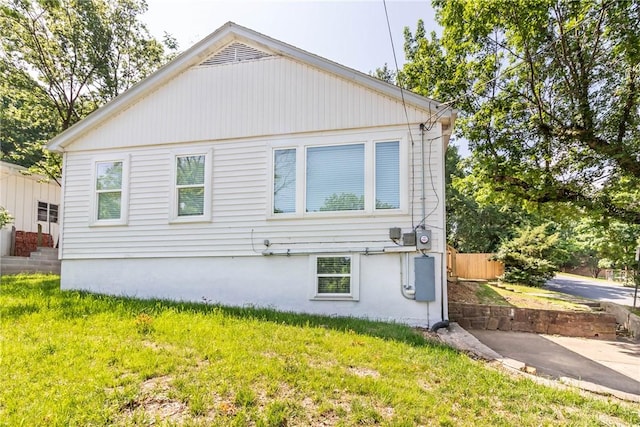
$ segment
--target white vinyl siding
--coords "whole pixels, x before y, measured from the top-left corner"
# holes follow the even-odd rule
[[[312,275],[310,297],[311,299],[326,300],[345,300],[345,299],[357,301],[359,297],[359,257],[356,253],[348,255],[315,255],[310,257]]]
[[[312,132],[390,126],[406,123],[421,123],[430,113],[407,104],[407,117],[402,103],[351,81],[284,57],[275,56],[255,61],[248,61],[189,69],[146,97],[88,133],[86,137],[74,143],[74,150],[127,148],[133,140],[136,146],[148,146],[184,141],[205,141]]]
[[[412,145],[406,139],[406,126],[401,126],[363,133],[354,131],[329,134],[310,135],[182,144],[127,149],[130,160],[128,227],[110,227],[94,230],[87,228],[89,204],[91,197],[91,153],[67,153],[64,212],[65,239],[62,256],[67,259],[86,258],[224,256],[257,256],[265,249],[264,240],[270,240],[270,250],[342,250],[386,247],[391,243],[387,235],[390,225],[408,230],[421,219],[420,162],[420,135],[418,131],[413,135],[415,143],[412,153],[401,153]],[[325,145],[329,141],[383,141],[396,140],[404,135],[400,143],[401,159],[401,209],[369,210],[365,212],[323,212],[304,214],[303,196],[297,198],[297,210],[303,214],[272,215],[273,181],[272,150],[279,146],[290,148],[299,143]],[[168,222],[173,184],[172,171],[176,155],[192,155],[210,152],[211,160],[211,201],[204,207],[210,211],[210,220],[181,223]],[[431,173],[425,173],[427,214],[436,208],[436,198],[431,189],[430,176],[436,179],[435,187],[439,188],[442,175],[441,145],[438,140],[431,142]],[[433,229],[434,248],[443,241],[441,212],[438,208],[426,221],[428,227]],[[415,184],[412,194],[410,184],[411,160],[415,163]],[[304,164],[304,149],[296,152],[298,165]],[[303,179],[295,184],[299,194],[304,194]],[[111,158],[123,158],[125,154],[114,151]],[[435,131],[425,134],[425,139],[435,138]],[[438,203],[444,203],[444,196],[440,195]],[[369,190],[373,194],[373,181]]]
[[[39,223],[44,225],[43,232],[51,234],[55,243],[58,239],[58,222],[43,222],[38,220],[38,202],[60,207],[60,186],[52,180],[45,182],[45,177],[37,175],[25,175],[21,173],[27,170],[23,167],[0,161],[0,205],[9,211],[15,220],[3,230],[9,232],[14,225],[18,231],[37,232]]]

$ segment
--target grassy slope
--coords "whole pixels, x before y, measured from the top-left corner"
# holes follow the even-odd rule
[[[161,425],[320,425],[386,424],[390,425],[557,425],[640,424],[638,408],[627,404],[584,397],[576,393],[542,387],[527,380],[511,378],[449,348],[429,342],[414,330],[400,325],[257,310],[117,298],[60,290],[57,276],[3,276],[0,291],[1,322],[0,403],[0,425],[146,425],[155,420]]]

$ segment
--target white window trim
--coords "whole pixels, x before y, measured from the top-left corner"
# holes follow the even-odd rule
[[[322,144],[306,144],[303,148],[303,165],[301,168],[303,175],[301,180],[303,185],[303,191],[301,195],[302,203],[302,215],[307,217],[316,216],[361,216],[367,213],[370,213],[368,191],[370,191],[371,184],[368,179],[371,175],[370,155],[371,157],[368,141],[364,140],[354,140],[356,141],[342,142],[338,141]],[[316,212],[306,212],[307,200],[307,193],[306,189],[307,179],[307,160],[308,156],[307,152],[309,148],[332,147],[339,147],[349,145],[364,145],[364,190],[365,202],[363,210],[320,211]]]
[[[271,145],[270,148],[271,154],[268,161],[267,170],[270,175],[268,182],[268,192],[269,194],[267,206],[269,218],[298,218],[301,206],[301,191],[304,192],[304,187],[300,187],[305,183],[300,183],[300,174],[299,167],[301,159],[304,159],[304,153],[301,153],[301,147],[297,145]],[[295,212],[279,213],[274,213],[275,203],[275,196],[274,192],[275,182],[275,152],[281,150],[286,150],[288,149],[292,149],[296,150],[296,186],[295,191],[296,195],[295,200]]]
[[[212,149],[197,150],[193,149],[175,150],[171,151],[170,165],[171,169],[169,186],[170,190],[169,213],[169,223],[183,223],[206,222],[210,222],[212,213],[212,173],[213,151]],[[177,200],[178,194],[176,182],[177,177],[176,170],[176,160],[178,157],[191,156],[201,156],[205,156],[204,196],[204,206],[203,215],[178,216],[178,209]]]
[[[97,156],[92,159],[91,192],[92,190],[89,223],[90,226],[119,226],[128,224],[129,200],[129,184],[130,154],[122,154],[124,155],[101,156]],[[98,163],[106,163],[109,162],[122,162],[122,176],[121,199],[121,210],[119,219],[98,219],[97,214],[98,214],[97,179],[97,167]],[[58,214],[60,215],[60,208]]]
[[[46,202],[39,199],[35,199],[36,212],[35,214],[36,222],[40,223],[51,224],[58,224],[60,221],[60,204],[58,203]],[[39,203],[43,203],[47,205],[47,220],[44,221],[39,219]],[[54,222],[50,221],[51,215],[51,205],[57,206],[58,212],[57,220]]]
[[[401,132],[387,132],[368,135],[368,139],[365,135],[337,135],[309,138],[296,138],[292,140],[273,142],[269,144],[270,154],[268,158],[268,164],[267,171],[269,175],[267,193],[267,219],[284,219],[318,217],[348,217],[381,216],[404,214],[409,212],[409,165],[407,137]],[[306,206],[307,148],[316,147],[353,145],[354,144],[365,144],[365,209],[356,211],[336,211],[306,212]],[[377,143],[399,141],[400,203],[399,208],[393,209],[375,209],[375,152]],[[296,149],[296,211],[289,213],[274,213],[274,196],[273,192],[274,184],[274,162],[275,150]]]
[[[373,188],[371,189],[373,196],[371,202],[371,208],[377,213],[389,212],[394,213],[402,212],[403,213],[407,213],[408,209],[407,205],[409,197],[409,190],[408,186],[409,180],[408,144],[404,143],[402,138],[386,138],[384,139],[376,139],[372,141],[373,147],[372,171],[373,177],[371,184]],[[375,202],[377,197],[376,190],[376,167],[377,144],[387,142],[398,142],[399,148],[399,203],[399,208],[389,209],[379,209],[375,207]]]
[[[334,254],[318,254],[309,256],[310,268],[310,276],[309,299],[320,301],[359,301],[360,279],[360,255],[356,253],[336,253]],[[327,257],[350,257],[351,261],[351,274],[350,293],[346,294],[327,294],[318,292],[317,259]]]

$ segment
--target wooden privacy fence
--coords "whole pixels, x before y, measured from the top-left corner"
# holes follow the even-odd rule
[[[448,245],[447,256],[449,277],[454,278],[477,279],[494,279],[504,273],[504,265],[498,261],[491,261],[490,258],[495,254],[489,253],[459,253],[453,248]]]

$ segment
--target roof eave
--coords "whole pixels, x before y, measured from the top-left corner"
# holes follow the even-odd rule
[[[47,146],[49,150],[62,152],[67,145],[88,130],[136,102],[139,98],[161,86],[207,56],[209,51],[218,43],[223,43],[226,37],[231,31],[235,24],[229,22],[160,68],[148,77],[139,82],[106,104],[49,141]]]
[[[397,100],[401,100],[416,107],[432,112],[438,111],[438,120],[450,124],[455,111],[445,105],[376,78],[326,59],[231,22],[227,23],[203,39],[149,76],[71,127],[50,140],[47,146],[49,150],[63,152],[65,147],[84,133],[132,105],[142,97],[158,88],[184,71],[207,58],[211,53],[225,44],[232,38],[246,41],[296,60],[307,63],[327,72],[335,74]]]

